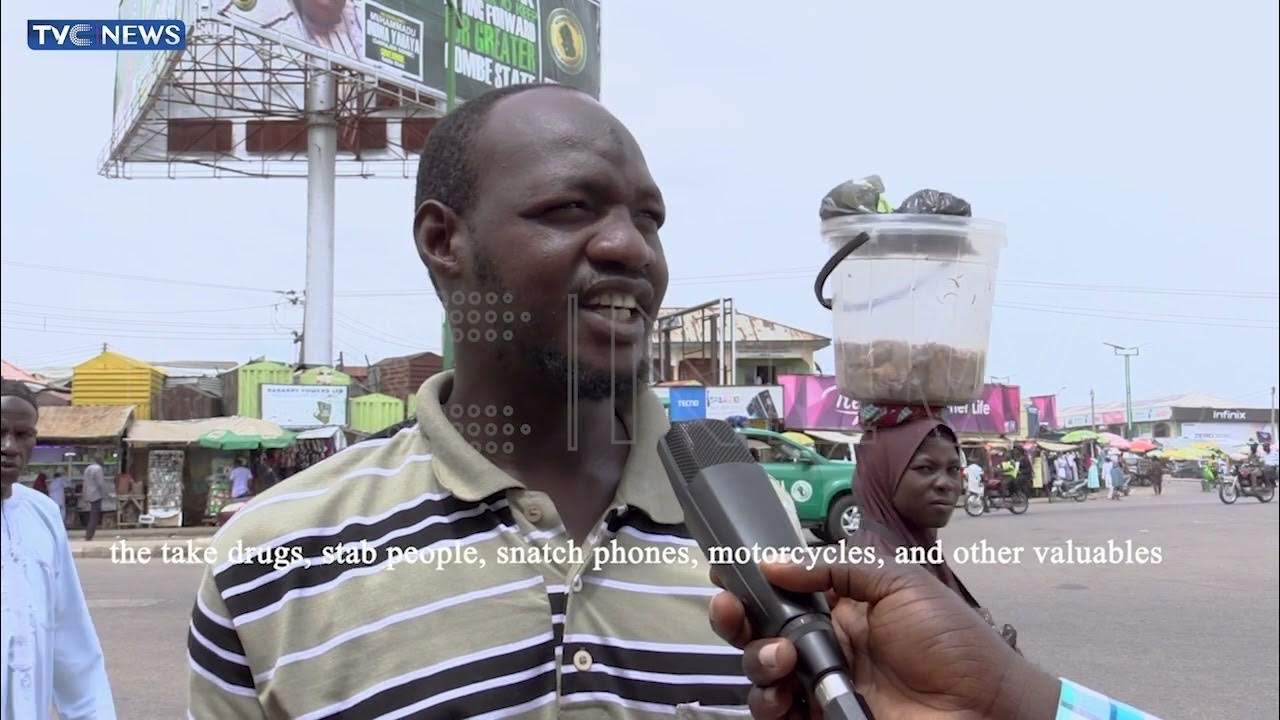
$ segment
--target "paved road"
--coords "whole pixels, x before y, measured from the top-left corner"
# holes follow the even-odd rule
[[[975,595],[993,610],[998,622],[1016,625],[1025,654],[1046,668],[1125,699],[1166,719],[1235,718],[1275,718],[1280,710],[1280,661],[1276,660],[1280,636],[1280,574],[1275,553],[1280,542],[1280,503],[1265,505],[1244,498],[1232,507],[1219,504],[1216,495],[1199,493],[1197,483],[1172,482],[1159,499],[1142,487],[1122,501],[1092,500],[1086,503],[1034,503],[1026,516],[1014,517],[1005,512],[973,519],[959,512],[941,537],[947,551],[986,539],[991,546],[1025,547],[1019,565],[962,565],[956,569]],[[185,629],[200,568],[177,566],[114,566],[108,560],[86,559],[77,563],[102,640],[122,719],[184,717],[186,672]],[[1059,565],[1038,562],[1031,548],[1060,546],[1068,540],[1087,547],[1105,546],[1108,540],[1162,550],[1162,563],[1143,565]]]

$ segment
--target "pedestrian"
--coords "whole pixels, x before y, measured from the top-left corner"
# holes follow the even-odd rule
[[[1149,469],[1150,473],[1149,477],[1152,484],[1154,495],[1161,495],[1162,491],[1164,472],[1163,459],[1156,457],[1149,457],[1150,464]]]
[[[877,426],[862,419],[862,436],[856,448],[858,479],[854,489],[861,515],[861,526],[848,541],[849,547],[874,548],[876,558],[902,557],[901,552],[926,552],[938,545],[938,530],[947,525],[954,510],[961,479],[961,458],[956,434],[950,426],[925,411],[899,424]],[[919,563],[991,623],[991,615],[972,595],[946,562],[945,556]],[[1016,647],[1016,630],[1005,624],[1003,634],[1009,644]],[[969,484],[974,476],[966,469]]]
[[[981,466],[974,457],[965,468],[966,484],[967,494],[976,495],[980,498],[983,494],[983,470]]]
[[[243,457],[238,457],[235,462],[235,466],[230,474],[231,488],[231,498],[238,498],[250,495],[253,476],[252,471],[247,467],[247,463]]]
[[[84,499],[90,504],[89,518],[85,536],[85,541],[92,541],[101,519],[103,500],[106,494],[106,484],[100,456],[94,455],[90,463],[84,470],[82,484],[82,492]]]
[[[65,530],[66,507],[65,509],[67,481],[62,471],[55,471],[49,487],[49,497],[56,503],[58,510],[58,516]]]
[[[48,494],[47,476],[44,472],[40,472],[33,481],[32,489],[43,494]]]
[[[1111,499],[1116,500],[1120,500],[1122,491],[1127,481],[1123,462],[1122,458],[1116,457],[1111,457],[1109,467],[1109,483],[1111,490]]]
[[[417,250],[453,326],[455,367],[430,377],[417,391],[417,423],[387,438],[359,443],[274,486],[233,516],[211,543],[221,559],[236,547],[264,547],[284,563],[228,562],[207,566],[190,623],[189,716],[193,718],[424,717],[617,718],[702,715],[710,704],[745,714],[748,688],[740,653],[715,634],[708,622],[708,598],[716,592],[656,449],[670,425],[667,411],[648,385],[648,344],[669,280],[659,232],[665,212],[662,196],[631,133],[592,97],[564,85],[510,85],[465,101],[435,124],[422,150],[413,227]],[[612,548],[634,558],[688,554],[696,563],[613,561]],[[793,503],[780,487],[778,495],[802,541]],[[323,558],[335,546],[345,551],[337,563]]]
[[[1105,482],[1108,490],[1107,498],[1111,500],[1117,499],[1116,494],[1116,488],[1113,479],[1112,469],[1115,462],[1113,456],[1106,455],[1103,461],[1101,470],[1103,482]]]
[[[37,439],[38,407],[30,390],[22,383],[4,379],[0,405],[3,463],[0,473],[0,522],[3,538],[0,621],[0,716],[5,720],[33,720],[50,717],[55,709],[59,718],[114,720],[115,710],[101,648],[79,581],[61,516],[55,502],[16,481],[28,464]]]

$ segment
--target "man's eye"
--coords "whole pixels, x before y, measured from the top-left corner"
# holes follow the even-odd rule
[[[636,215],[636,226],[643,232],[657,232],[662,226],[664,222],[664,217],[659,213],[648,211],[642,211]]]

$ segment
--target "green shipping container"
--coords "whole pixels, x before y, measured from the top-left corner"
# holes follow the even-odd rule
[[[260,386],[266,384],[293,385],[293,370],[289,366],[269,361],[260,361],[243,365],[222,376],[224,385],[224,412],[251,418],[261,418],[261,393]]]
[[[335,385],[350,386],[353,381],[349,375],[330,367],[316,367],[305,371],[298,376],[298,384],[305,385]]]
[[[365,433],[375,433],[395,424],[402,422],[405,418],[405,403],[397,398],[382,394],[372,394],[352,399],[349,403],[348,424],[354,430]]]

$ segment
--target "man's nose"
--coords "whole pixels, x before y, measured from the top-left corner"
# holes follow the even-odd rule
[[[629,210],[625,208],[619,208],[611,212],[604,225],[591,241],[587,250],[589,259],[600,264],[620,266],[633,271],[641,271],[652,265],[656,258],[655,250],[637,226]]]

